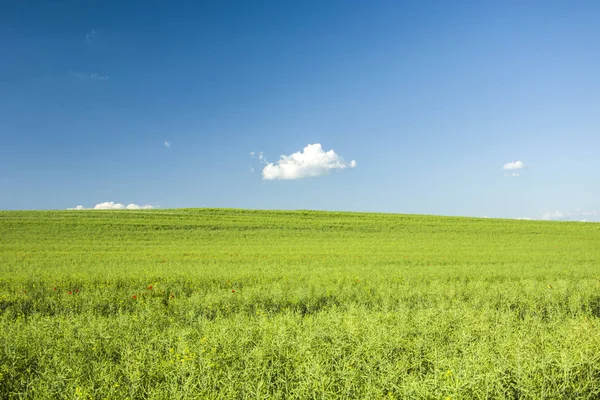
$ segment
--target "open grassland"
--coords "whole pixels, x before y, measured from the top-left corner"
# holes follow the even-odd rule
[[[204,209],[193,210],[0,212],[0,398],[182,399],[187,398],[369,398],[600,398],[600,224],[480,219],[354,213],[286,212]]]

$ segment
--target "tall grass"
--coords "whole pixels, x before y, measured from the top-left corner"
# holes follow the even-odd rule
[[[600,224],[500,220],[378,214],[194,209],[185,210],[24,212],[0,212],[0,398],[370,398],[599,398],[600,388]]]

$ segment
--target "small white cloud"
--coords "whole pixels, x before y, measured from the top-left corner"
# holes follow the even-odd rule
[[[105,203],[100,203],[95,205],[93,209],[99,210],[118,209],[124,209],[125,205],[120,203],[108,202],[103,202]]]
[[[251,153],[250,151],[250,156],[253,157],[254,157],[255,153],[253,150]]]
[[[86,35],[85,39],[87,44],[91,43],[95,36],[96,37],[98,33],[98,32],[94,30],[91,31],[86,34]]]
[[[283,154],[276,163],[268,163],[261,152],[258,155],[260,161],[266,163],[262,173],[263,179],[270,180],[289,180],[326,175],[330,170],[337,169],[355,168],[357,164],[353,159],[350,163],[345,163],[342,157],[335,153],[334,150],[323,151],[321,144],[317,143],[307,145],[302,152],[297,152],[287,156]]]
[[[253,167],[250,167],[250,170],[252,173],[256,171],[255,170]]]
[[[164,145],[166,148],[170,148],[171,147],[171,143],[170,141],[166,141],[165,140]]]
[[[145,205],[141,206],[133,203],[126,205],[119,203],[109,202],[100,203],[96,204],[93,208],[86,208],[81,205],[79,205],[73,208],[69,208],[68,210],[112,210],[125,209],[132,210],[149,209],[153,209],[154,207],[150,205]]]
[[[98,209],[102,210],[119,209],[136,209],[134,210],[143,209],[149,209],[154,208],[150,205],[144,205],[142,206],[131,203],[125,206],[124,204],[111,202],[105,202],[103,203],[95,204],[94,209],[98,210]]]
[[[521,161],[513,161],[515,162],[511,162],[504,164],[503,169],[506,170],[510,170],[523,169],[525,166],[523,162]]]
[[[519,217],[515,219],[519,220],[532,220],[532,218],[526,217]]]
[[[142,205],[144,206],[137,205],[133,203],[129,203],[125,208],[131,210],[147,209],[151,209],[154,208],[153,206],[149,205]]]

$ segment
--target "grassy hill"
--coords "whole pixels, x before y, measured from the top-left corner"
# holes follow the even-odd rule
[[[600,388],[600,224],[462,218],[390,214],[206,209],[0,212],[0,398],[370,398],[530,398],[569,397],[598,398]]]

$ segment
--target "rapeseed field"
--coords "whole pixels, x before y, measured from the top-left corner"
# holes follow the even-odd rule
[[[385,399],[546,398],[600,398],[600,224],[383,214],[300,211],[257,211],[226,209],[167,209],[132,211],[2,211],[0,219],[0,398],[14,399],[214,399],[323,399],[346,398]]]

